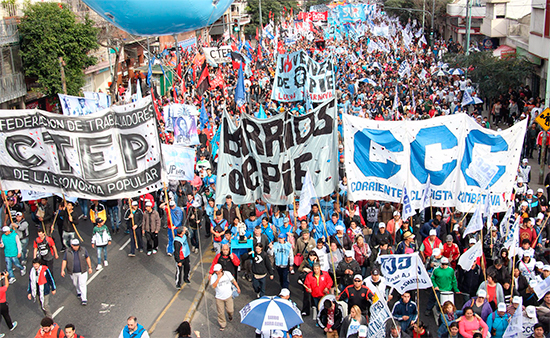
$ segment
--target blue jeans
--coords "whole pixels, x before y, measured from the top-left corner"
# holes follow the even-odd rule
[[[29,237],[22,239],[20,239],[21,245],[22,254],[21,259],[22,261],[26,261],[27,259],[27,250],[29,241]]]
[[[102,262],[103,260],[103,262],[107,261],[107,246],[96,246],[98,259],[98,265],[103,263]]]
[[[199,229],[195,229],[189,228],[189,235],[190,243],[192,247],[199,248],[198,236],[199,234]]]
[[[168,238],[167,253],[169,254],[173,254],[174,250],[174,244],[173,246],[175,229],[171,229],[169,228],[167,229],[168,233]]]
[[[85,199],[78,198],[78,202],[80,206],[84,217],[88,217],[89,215],[89,208],[88,201],[89,200]]]
[[[119,209],[118,205],[113,207],[108,207],[107,210],[111,223],[111,227],[113,230],[117,229],[117,231],[120,227]]]
[[[5,257],[7,272],[8,270],[9,276],[10,278],[14,278],[13,268],[13,264],[21,270],[25,269],[24,268],[20,263],[19,259],[16,257]]]
[[[277,265],[276,269],[279,277],[279,282],[281,286],[281,288],[288,288],[289,286],[289,277],[288,279],[289,273],[289,268],[287,267],[278,267]]]
[[[253,278],[253,286],[254,292],[258,293],[261,296],[259,297],[263,297],[265,294],[266,278],[268,277],[262,277],[264,278],[256,279],[258,278]]]

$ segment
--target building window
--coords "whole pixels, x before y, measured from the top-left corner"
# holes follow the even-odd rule
[[[495,15],[497,19],[501,19],[505,18],[506,14],[506,4],[502,4],[498,3],[499,4],[495,4],[495,9],[494,7],[495,13]]]

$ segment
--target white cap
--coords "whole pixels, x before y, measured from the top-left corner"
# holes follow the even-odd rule
[[[528,206],[528,203],[525,201],[524,200],[521,204],[522,208],[524,206]]]
[[[486,290],[482,289],[479,289],[477,293],[477,296],[480,297],[484,298],[488,295],[487,294]]]
[[[545,266],[544,265],[542,261],[538,261],[535,263],[535,267],[539,269],[541,269]]]
[[[138,206],[138,202],[136,201],[132,201],[132,204],[130,205],[134,206]]]
[[[169,203],[170,206],[175,206],[176,205],[175,201],[171,200]]]
[[[457,224],[455,224],[453,228],[453,231],[458,231],[459,229],[459,225]]]
[[[521,296],[514,296],[512,300],[512,303],[517,304],[518,304],[522,303],[522,299]]]
[[[23,213],[21,212],[16,212],[15,216],[23,216]]]
[[[442,213],[439,211],[437,211],[435,215],[438,216],[442,216]]]
[[[535,319],[537,314],[536,315],[536,310],[535,306],[529,305],[531,306],[527,306],[525,310],[526,310],[526,313],[529,318]]]
[[[363,280],[363,278],[361,274],[357,274],[354,276],[354,280],[357,279]]]
[[[498,312],[506,312],[506,304],[504,303],[499,303],[497,309]]]
[[[444,264],[448,264],[449,262],[448,258],[446,257],[442,257],[441,259],[441,263]]]
[[[302,336],[302,332],[301,330],[297,328],[298,329],[294,329],[292,332],[292,336]]]
[[[476,244],[476,239],[472,237],[472,238],[469,239],[469,244]]]
[[[532,195],[533,194],[533,190],[532,189],[528,189],[526,193],[526,194],[530,195],[528,194]]]
[[[542,213],[538,213],[537,218],[537,219],[542,220],[544,219],[544,214]]]
[[[215,272],[223,270],[222,269],[222,268],[221,264],[215,264],[213,268],[214,273]]]
[[[290,296],[290,292],[289,289],[285,288],[284,288],[279,292],[279,296],[283,297]]]
[[[524,183],[524,181],[522,177],[518,177],[517,179],[517,183]]]
[[[272,337],[275,338],[282,338],[284,337],[284,333],[280,330],[274,330],[272,333]]]
[[[394,210],[393,216],[401,215],[400,214],[400,212],[396,210],[395,212]]]
[[[354,252],[351,250],[346,250],[345,253],[345,257],[352,257],[353,259],[354,255]]]
[[[79,246],[80,244],[80,242],[78,238],[73,238],[72,240],[71,238],[70,245]]]
[[[2,229],[3,232],[6,232],[11,231],[11,228],[8,226],[3,226]]]
[[[437,256],[441,255],[441,249],[439,248],[434,248],[432,252],[432,256]]]
[[[437,230],[435,229],[431,229],[429,232],[429,236],[436,236],[437,234]]]
[[[345,227],[341,225],[339,225],[335,227],[335,230],[338,231],[345,231]]]
[[[526,158],[525,158],[521,161],[524,163],[528,163],[528,159]]]
[[[146,201],[145,206],[148,207],[152,207],[152,202],[150,201]]]
[[[379,224],[379,228],[385,228],[386,226],[384,222],[380,222]]]
[[[544,265],[542,268],[543,271],[550,271],[550,265]]]
[[[365,325],[361,325],[359,326],[358,337],[367,337],[367,326]]]
[[[544,193],[544,190],[542,188],[538,188],[537,191],[537,192]]]

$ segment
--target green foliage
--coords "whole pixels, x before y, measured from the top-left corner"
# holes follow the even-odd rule
[[[481,52],[471,53],[468,57],[464,54],[446,54],[444,60],[448,63],[450,68],[454,68],[458,67],[465,68],[471,67],[467,75],[473,82],[478,84],[481,95],[491,99],[497,98],[501,94],[507,92],[510,87],[516,88],[520,85],[525,83],[525,79],[534,73],[534,65],[524,58],[507,58],[501,59],[493,56],[491,51],[488,52]]]
[[[275,17],[275,21],[278,21],[285,6],[287,14],[292,7],[294,15],[298,13],[299,9],[297,1],[293,0],[261,0],[262,6],[262,17],[264,27],[269,21],[269,12],[271,11]],[[256,28],[259,27],[259,0],[248,0],[246,11],[250,15],[251,19],[250,23],[245,27],[245,35],[255,36],[256,32]]]
[[[21,55],[26,75],[36,79],[42,93],[51,98],[62,92],[61,70],[58,57],[63,57],[65,64],[65,72],[68,95],[78,95],[84,83],[84,69],[95,64],[97,60],[86,53],[98,48],[97,37],[98,31],[92,20],[86,17],[81,22],[77,21],[75,14],[68,9],[62,8],[56,3],[49,3],[42,2],[27,5],[24,10],[25,15],[22,19],[19,28],[21,40]]]

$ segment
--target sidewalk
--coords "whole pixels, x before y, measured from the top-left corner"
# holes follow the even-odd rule
[[[194,314],[204,294],[204,282],[208,277],[208,272],[212,261],[216,254],[210,250],[212,246],[210,243],[203,251],[201,261],[198,255],[192,253],[190,279],[191,283],[183,285],[181,289],[175,292],[174,296],[164,308],[148,331],[151,337],[156,337],[161,338],[172,337],[175,335],[174,331],[182,321],[186,320],[190,321]]]

